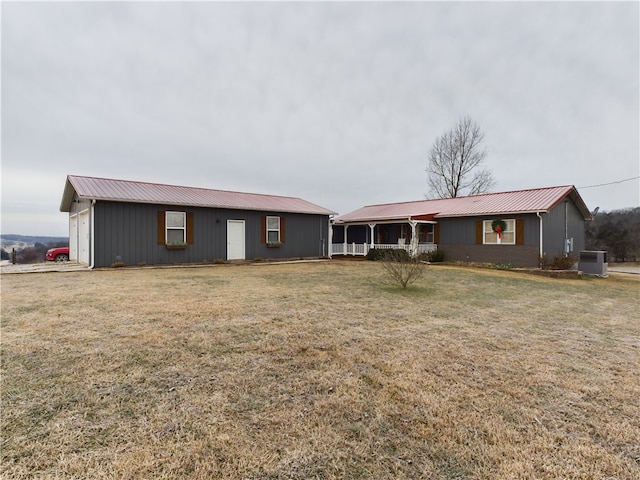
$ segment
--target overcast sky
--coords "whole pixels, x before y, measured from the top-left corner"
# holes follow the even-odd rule
[[[59,209],[66,175],[71,174],[300,197],[343,214],[365,205],[423,199],[427,192],[425,166],[433,142],[468,114],[485,134],[486,164],[498,181],[495,191],[575,184],[590,209],[608,210],[639,206],[640,133],[639,116],[639,3],[629,2],[359,3],[121,3],[63,2],[2,4],[2,233],[67,236],[67,218]]]

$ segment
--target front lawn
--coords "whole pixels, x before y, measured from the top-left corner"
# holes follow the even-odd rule
[[[638,306],[640,283],[637,277],[612,275],[607,279],[560,280],[509,272],[432,265],[418,282],[407,289],[381,283],[383,272],[376,262],[327,261],[322,263],[157,269],[148,268],[2,276],[2,478],[305,479],[467,479],[640,478],[640,331]]]

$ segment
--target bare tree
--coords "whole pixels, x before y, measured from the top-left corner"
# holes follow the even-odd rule
[[[496,183],[491,172],[481,165],[486,155],[486,150],[481,147],[484,136],[477,124],[468,116],[463,118],[450,130],[437,138],[430,152],[426,170],[428,175],[427,182],[429,189],[428,195],[432,198],[451,198],[466,195],[473,195],[488,192]]]

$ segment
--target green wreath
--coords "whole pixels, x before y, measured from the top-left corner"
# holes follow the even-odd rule
[[[493,231],[500,234],[505,232],[507,226],[505,221],[501,219],[497,219],[492,222],[491,226]]]

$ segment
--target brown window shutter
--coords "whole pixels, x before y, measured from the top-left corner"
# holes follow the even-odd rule
[[[483,221],[479,220],[476,223],[476,244],[483,244]]]
[[[515,233],[516,237],[516,245],[524,245],[524,220],[522,219],[516,219],[516,226],[515,224],[516,229]]]
[[[267,242],[266,217],[267,216],[262,216],[261,221],[261,243],[266,244]]]
[[[157,244],[165,244],[165,211],[157,211]]]
[[[435,223],[437,224],[434,224],[434,242],[435,244],[439,244],[440,242],[440,228],[439,223]]]
[[[285,219],[284,217],[280,217],[280,242],[283,243],[285,242]]]
[[[192,212],[187,212],[186,216],[187,224],[186,226],[187,228],[186,234],[187,244],[193,244],[194,242],[194,213]]]

